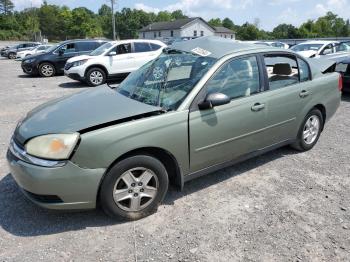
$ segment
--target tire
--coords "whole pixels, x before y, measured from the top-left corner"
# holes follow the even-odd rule
[[[11,53],[8,54],[8,58],[11,59],[11,60],[16,59],[16,53],[11,52]]]
[[[324,120],[322,114],[318,109],[314,108],[307,114],[299,130],[298,135],[296,142],[291,145],[293,148],[299,151],[303,152],[311,150],[316,144],[317,143],[324,126]],[[310,126],[310,122],[308,121],[317,121],[313,123],[315,126]],[[317,122],[318,124],[315,123]]]
[[[154,157],[146,155],[137,155],[123,160],[114,165],[105,176],[101,184],[99,194],[99,201],[105,213],[114,218],[123,218],[129,220],[136,220],[147,216],[157,211],[158,206],[163,200],[167,192],[169,183],[167,171],[162,163]],[[117,195],[117,189],[119,192]]]
[[[97,67],[95,67],[88,70],[85,76],[87,84],[92,87],[98,86],[104,84],[106,81],[106,73],[101,69]]]
[[[56,70],[53,64],[46,62],[45,62],[39,65],[39,72],[40,76],[45,77],[51,77],[55,75],[56,74]]]

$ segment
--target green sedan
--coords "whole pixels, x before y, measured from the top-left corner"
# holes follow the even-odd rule
[[[185,182],[285,145],[291,145],[299,151],[311,150],[317,142],[326,122],[334,115],[340,103],[342,80],[339,74],[330,72],[334,66],[328,61],[316,64],[291,51],[262,46],[240,43],[213,37],[205,37],[189,41],[179,42],[168,48],[157,58],[131,74],[116,89],[105,85],[47,103],[31,111],[18,125],[11,140],[7,156],[12,175],[26,196],[40,206],[52,209],[84,209],[95,208],[98,203],[110,216],[138,219],[156,211],[166,194],[170,183],[183,187]]]

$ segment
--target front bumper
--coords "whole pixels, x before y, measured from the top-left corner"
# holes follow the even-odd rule
[[[38,75],[39,71],[38,73],[38,69],[36,65],[37,64],[31,63],[23,63],[22,61],[21,65],[23,72],[27,74],[34,75]]]
[[[10,171],[16,182],[30,200],[42,207],[52,209],[88,209],[95,208],[99,185],[103,175],[106,169],[88,169],[82,168],[68,160],[64,166],[50,168],[38,166],[25,162],[17,157],[8,149],[7,156]]]
[[[66,64],[64,72],[64,76],[65,75],[70,78],[74,80],[80,81],[84,81],[85,80],[85,76],[83,72],[85,72],[86,71],[79,66],[77,67],[67,67],[67,64]],[[67,69],[68,68],[70,69]]]

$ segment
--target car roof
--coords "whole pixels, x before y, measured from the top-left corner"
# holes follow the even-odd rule
[[[338,43],[338,41],[332,41],[316,40],[312,40],[304,42],[298,44],[298,45],[301,44],[322,44],[324,45],[332,43]]]
[[[199,52],[203,56],[213,57],[218,59],[232,53],[248,51],[276,51],[276,48],[272,47],[241,42],[237,42],[232,40],[214,36],[209,36],[205,37],[202,37],[195,39],[182,42],[176,42],[171,45],[170,48],[174,49],[198,54]]]
[[[118,44],[119,42],[119,44],[131,42],[146,42],[150,43],[161,44],[162,46],[166,46],[165,45],[162,41],[158,40],[146,39],[127,39],[123,40],[119,40],[110,42],[113,44]]]
[[[73,39],[71,40],[67,40],[59,43],[59,45],[70,43],[81,42],[108,42],[111,40],[101,39]]]

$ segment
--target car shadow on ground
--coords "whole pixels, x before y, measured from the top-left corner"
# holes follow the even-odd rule
[[[62,83],[58,85],[58,86],[62,88],[86,88],[90,87],[86,84],[81,82],[75,81],[76,82],[72,82]]]
[[[9,174],[0,181],[0,226],[5,230],[13,235],[25,237],[54,234],[64,232],[82,230],[88,227],[100,227],[125,223],[126,221],[113,220],[104,214],[101,209],[86,211],[73,212],[48,210],[38,207],[25,197],[10,174]],[[196,192],[236,176],[244,174],[245,172],[287,155],[294,154],[297,152],[288,147],[284,147],[255,158],[246,161],[213,173],[186,183],[184,190],[182,191],[174,187],[170,187],[169,191],[164,201],[163,205],[173,205],[176,200],[182,197]]]

